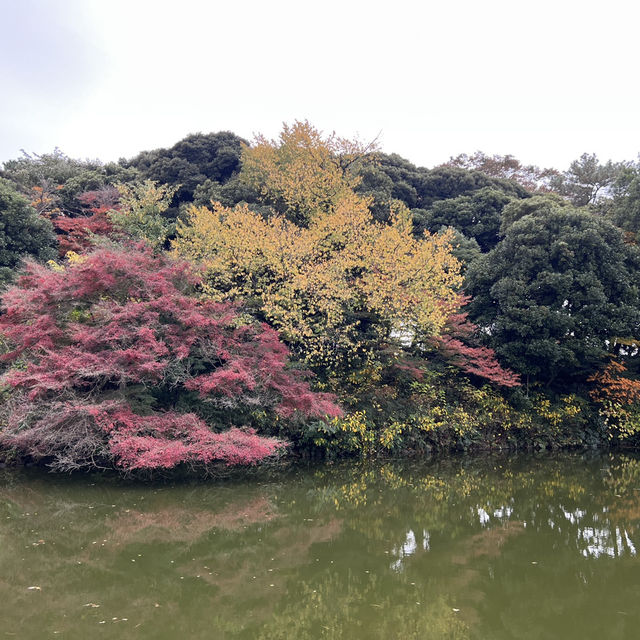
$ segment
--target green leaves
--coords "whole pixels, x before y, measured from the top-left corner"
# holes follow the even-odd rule
[[[43,262],[56,256],[56,240],[51,223],[43,217],[39,216],[23,197],[19,195],[8,181],[0,179],[0,283],[5,283],[13,279],[13,271],[25,257],[33,257]]]
[[[548,384],[558,377],[567,380],[583,379],[597,368],[607,353],[612,335],[637,335],[639,321],[637,278],[637,249],[623,242],[622,233],[605,219],[567,207],[555,207],[552,200],[540,198],[536,207],[528,207],[536,198],[521,204],[529,213],[513,212],[515,220],[506,230],[506,235],[493,251],[474,262],[467,273],[466,289],[474,298],[469,306],[471,317],[485,328],[488,342],[511,368]]]

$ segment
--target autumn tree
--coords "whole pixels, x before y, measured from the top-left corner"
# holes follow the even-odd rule
[[[1,382],[12,391],[3,408],[0,444],[34,459],[45,461],[58,471],[114,465],[122,470],[168,468],[181,464],[197,465],[255,463],[284,446],[283,441],[267,436],[294,433],[294,421],[340,413],[329,396],[311,393],[304,372],[288,368],[288,351],[274,330],[246,319],[235,305],[199,300],[188,293],[199,283],[188,264],[133,247],[125,249],[102,249],[53,270],[34,263],[3,296],[0,332],[7,349],[2,359],[9,368]],[[269,428],[271,432],[260,435],[249,427]]]
[[[594,384],[588,395],[597,403],[600,412],[609,428],[610,437],[616,435],[623,438],[638,434],[640,430],[640,380],[629,376],[626,365],[620,360],[613,357],[603,368],[588,378],[588,382]],[[637,346],[634,341],[626,346],[634,350]]]
[[[82,254],[91,248],[95,239],[100,236],[112,236],[114,229],[108,215],[119,208],[119,191],[114,187],[103,187],[102,189],[87,192],[79,195],[78,200],[83,206],[83,215],[73,217],[58,215],[51,220],[58,235],[60,257],[65,257],[69,251],[78,254]]]
[[[353,192],[357,181],[348,170],[349,163],[355,161],[362,148],[332,136],[325,138],[306,122],[285,128],[278,143],[259,138],[256,147],[245,152],[242,178],[261,186],[264,200],[283,213],[264,217],[245,206],[230,208],[218,204],[212,209],[191,207],[186,222],[178,224],[175,252],[204,266],[208,285],[207,292],[215,299],[246,299],[259,315],[277,327],[292,347],[312,365],[326,370],[353,369],[379,357],[384,345],[411,337],[437,334],[458,302],[454,289],[459,283],[459,263],[450,252],[449,235],[414,238],[410,212],[400,203],[394,203],[389,224],[375,222],[369,207],[372,200]]]
[[[503,387],[515,387],[520,385],[520,376],[501,365],[494,350],[483,345],[479,327],[470,321],[464,307],[469,302],[469,298],[462,296],[460,302],[461,310],[447,318],[442,334],[431,340],[431,343],[441,355],[446,362],[456,367],[467,374]]]
[[[307,227],[300,227],[282,217],[273,216],[266,220],[245,206],[229,209],[218,205],[212,210],[202,207],[190,208],[187,223],[179,223],[174,247],[177,253],[204,265],[207,281],[207,292],[215,299],[246,299],[253,302],[257,311],[281,331],[286,340],[314,365],[350,366],[367,359],[394,335],[431,335],[439,332],[448,314],[458,303],[453,289],[459,282],[459,263],[451,254],[448,236],[429,236],[420,242],[413,237],[409,213],[401,206],[390,225],[375,224],[364,200],[354,196],[339,203],[331,213],[314,217]]]
[[[372,145],[366,146],[360,143],[337,137],[334,133],[326,137],[306,121],[302,122],[297,121],[292,125],[284,125],[278,141],[269,140],[262,136],[257,136],[252,146],[245,148],[242,158],[241,179],[260,193],[264,201],[275,206],[277,211],[292,221],[301,224],[306,224],[315,216],[329,212],[343,199],[351,194],[361,179],[351,170],[353,164],[363,159],[367,152],[372,151]]]

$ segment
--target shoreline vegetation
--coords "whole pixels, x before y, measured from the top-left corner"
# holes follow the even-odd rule
[[[258,136],[250,143],[229,132],[190,135],[170,148],[148,151],[116,163],[71,159],[59,151],[6,161],[0,171],[0,462],[44,466],[63,472],[111,469],[139,477],[186,472],[206,475],[299,459],[399,458],[454,451],[527,450],[608,447],[636,448],[640,442],[640,393],[638,341],[640,337],[640,162],[604,163],[585,153],[565,171],[523,165],[511,156],[463,155],[429,170],[368,144],[322,133],[306,121],[285,125],[277,141]]]

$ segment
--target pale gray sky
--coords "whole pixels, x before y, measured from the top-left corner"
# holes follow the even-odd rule
[[[462,152],[512,153],[525,162],[564,168],[583,152],[595,152],[603,159],[634,159],[640,151],[640,135],[637,30],[640,8],[636,0],[539,0],[377,1],[325,0],[319,3],[296,0],[171,0],[0,0],[0,161],[19,156],[20,149],[44,153],[58,146],[70,156],[110,160],[174,143],[189,133],[230,130],[249,139],[256,131],[275,138],[284,120],[307,119],[323,130],[369,141],[379,133],[382,150],[399,153],[418,165],[432,166]]]

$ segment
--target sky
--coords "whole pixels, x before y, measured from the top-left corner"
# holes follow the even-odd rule
[[[190,133],[229,130],[249,140],[258,132],[275,139],[283,123],[306,119],[325,132],[369,142],[376,138],[382,151],[399,154],[420,166],[435,166],[460,153],[483,152],[514,155],[524,162],[563,169],[584,152],[596,153],[601,160],[635,160],[640,152],[640,136],[637,28],[640,4],[632,0],[538,0],[532,3],[515,0],[338,0],[302,2],[298,0],[172,0],[0,0],[0,162],[20,156],[21,150],[44,154],[58,147],[71,157],[113,160],[134,155],[143,150],[170,146]]]

